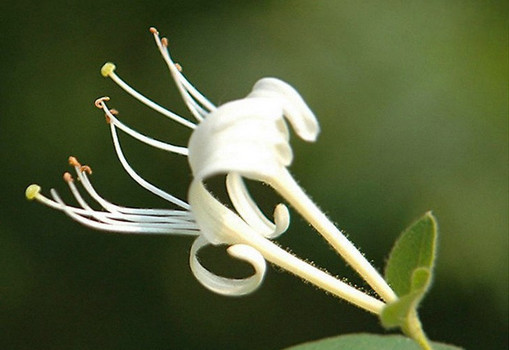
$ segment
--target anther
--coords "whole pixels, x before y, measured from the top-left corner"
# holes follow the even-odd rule
[[[63,177],[64,181],[68,183],[70,182],[74,182],[74,180],[72,176],[69,172],[65,172],[63,175]]]
[[[114,116],[118,115],[119,114],[118,110],[114,109],[110,109],[109,111],[105,113],[105,119],[107,124],[109,124],[111,123],[111,119],[110,114]]]
[[[179,63],[175,63],[174,65],[180,73],[181,71],[182,73],[182,69],[183,70],[181,65]]]
[[[152,34],[159,34],[156,28],[154,27],[150,27],[149,30]]]
[[[25,195],[28,200],[32,200],[36,198],[39,194],[41,190],[41,188],[39,185],[35,184],[32,184],[26,188]]]
[[[101,69],[101,74],[104,76],[102,77],[107,77],[113,73],[116,68],[116,67],[113,63],[109,62],[108,62],[104,64]]]
[[[105,96],[97,99],[96,99],[94,103],[97,108],[102,109],[105,101],[109,101],[110,99],[109,97]]]
[[[92,170],[90,166],[86,165],[80,167],[80,172],[85,172],[90,175],[92,174]]]
[[[73,166],[74,167],[79,167],[83,166],[79,162],[74,156],[70,156],[68,159],[69,165]]]
[[[164,38],[161,38],[161,43],[163,46],[164,47],[168,47],[168,39],[166,37],[162,37]]]

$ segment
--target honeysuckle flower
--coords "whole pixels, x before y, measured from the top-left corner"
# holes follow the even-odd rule
[[[345,236],[331,222],[308,197],[287,170],[293,159],[289,127],[302,139],[309,142],[315,141],[319,132],[319,125],[313,113],[295,89],[277,78],[264,78],[258,81],[246,97],[217,107],[201,94],[182,74],[180,65],[173,62],[168,49],[167,39],[159,37],[157,30],[151,29],[157,45],[183,99],[196,122],[192,122],[160,106],[133,89],[118,76],[112,63],[106,63],[100,71],[103,75],[112,79],[123,89],[144,104],[192,130],[187,147],[174,145],[156,140],[137,132],[120,121],[115,110],[109,109],[107,97],[98,99],[95,105],[103,110],[109,124],[115,150],[124,169],[139,185],[172,204],[176,209],[142,209],[118,206],[102,198],[93,187],[89,177],[91,170],[89,166],[82,166],[73,156],[69,159],[83,188],[103,209],[95,210],[84,200],[69,172],[63,176],[79,206],[68,206],[54,189],[50,190],[51,198],[45,197],[37,184],[27,187],[26,196],[63,212],[78,222],[97,229],[115,232],[157,234],[179,234],[196,236],[190,255],[190,267],[199,282],[212,291],[226,295],[241,295],[253,292],[261,283],[265,273],[267,260],[331,293],[371,312],[379,314],[386,303],[396,300],[395,294],[376,270]],[[275,206],[273,222],[267,218],[252,199],[244,182],[245,178],[266,183],[276,191],[308,221],[365,280],[384,301],[378,299],[351,286],[289,253],[272,241],[288,229],[290,221],[289,211],[283,203]],[[118,129],[148,145],[187,157],[193,176],[188,193],[188,203],[171,195],[142,178],[129,164],[123,153],[117,133]],[[208,244],[229,246],[227,250],[230,255],[250,263],[254,269],[254,275],[243,279],[233,279],[217,276],[201,265],[198,256],[199,250]],[[217,175],[226,175],[226,186],[233,210],[219,201],[206,189],[206,180]]]

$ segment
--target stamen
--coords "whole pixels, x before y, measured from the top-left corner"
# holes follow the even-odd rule
[[[110,224],[93,220],[86,217],[91,212],[85,211],[85,216],[81,216],[78,210],[65,204],[56,191],[53,188],[50,193],[55,201],[47,200],[54,203],[57,209],[61,210],[74,220],[84,225],[95,229],[112,232],[138,234],[173,234],[196,235],[200,234],[197,228],[192,229],[188,228],[179,227],[179,225],[170,224],[163,227],[158,227],[144,223],[127,223],[115,222],[115,224]]]
[[[183,155],[187,156],[188,152],[187,147],[177,146],[156,140],[146,136],[132,129],[124,124],[113,115],[106,105],[103,99],[97,99],[96,102],[96,106],[98,105],[102,106],[100,108],[105,112],[108,124],[113,124],[120,129],[129,135],[138,140],[153,147],[164,150],[169,152]]]
[[[107,77],[114,73],[114,71],[116,68],[116,67],[113,63],[109,62],[108,62],[104,64],[101,69],[101,75],[102,73],[103,77]]]
[[[154,102],[135,90],[126,83],[114,72],[116,66],[112,63],[108,62],[101,67],[101,74],[105,77],[109,77],[123,89],[128,93],[144,104],[169,118],[191,129],[195,129],[196,125],[188,120],[171,111],[170,111]]]
[[[63,178],[66,183],[70,183],[74,182],[74,180],[72,176],[69,172],[65,172],[63,175]]]
[[[117,156],[126,171],[139,185],[158,196],[186,210],[190,209],[189,204],[162,190],[147,181],[137,174],[134,170],[128,163],[122,151],[116,130],[115,124],[111,122],[110,128],[113,141]]]
[[[80,172],[85,172],[89,174],[90,175],[92,174],[92,170],[91,169],[88,165],[85,165],[80,167]]]
[[[163,217],[158,217],[155,221],[145,217],[122,214],[121,213],[103,212],[96,211],[89,206],[83,198],[73,181],[71,176],[68,172],[63,176],[69,186],[72,193],[79,204],[86,212],[88,217],[93,218],[97,221],[113,225],[130,226],[135,223],[139,224],[142,223],[144,228],[164,228],[169,227],[173,228],[177,227],[182,228],[190,228],[195,229],[197,228],[196,223],[182,220],[179,218],[175,219],[171,219]]]
[[[63,177],[65,182],[67,183],[72,193],[80,206],[88,212],[90,212],[90,216],[91,216],[95,217],[94,212],[94,211],[86,202],[80,194],[77,188],[74,183],[74,179],[72,177],[70,173],[66,172]]]
[[[106,200],[100,196],[94,188],[90,180],[87,175],[93,174],[92,173],[88,165],[83,166],[73,155],[68,158],[69,165],[73,166],[80,183],[90,196],[107,211],[113,214],[118,213],[124,215],[131,221],[152,221],[159,222],[176,220],[174,222],[183,222],[185,221],[194,223],[194,219],[191,212],[187,210],[156,209],[136,208],[125,207],[116,205]],[[64,180],[69,177],[64,174]],[[27,190],[28,191],[31,186],[39,186],[37,185],[31,185]],[[40,191],[40,186],[38,190]],[[128,218],[133,218],[132,220]]]
[[[190,222],[194,222],[191,212],[186,210],[155,209],[134,208],[119,206],[114,204],[106,200],[99,195],[92,185],[86,173],[81,172],[79,168],[75,167],[76,172],[81,183],[89,195],[105,209],[110,212],[115,213],[130,214],[128,215],[134,214],[157,221],[159,217],[167,218],[174,217],[180,220],[185,220]]]
[[[189,89],[184,82],[184,80],[187,81],[181,73],[182,70],[180,65],[178,65],[172,60],[168,50],[168,39],[164,37],[160,39],[160,43],[159,48],[170,70],[170,72],[188,108],[200,122],[211,110],[207,111],[195,100],[196,97],[191,93]],[[192,87],[192,85],[188,83],[188,85]],[[204,98],[200,93],[199,95]],[[196,99],[199,101],[199,98]]]
[[[69,156],[68,161],[69,165],[72,165],[70,166],[81,168],[82,165],[81,164],[74,156]]]
[[[155,34],[156,43],[163,57],[168,64],[169,67],[171,65],[177,68],[178,73],[178,80],[192,96],[206,108],[210,111],[216,110],[216,106],[211,102],[189,82],[183,74],[179,74],[182,72],[182,67],[177,63],[173,62],[170,55],[168,48],[168,40],[165,38],[159,39],[159,34],[158,32],[156,36]]]
[[[46,197],[40,193],[39,193],[33,198],[35,199],[39,202],[53,209],[63,211],[63,209],[61,205],[53,200],[50,199]],[[73,207],[68,205],[68,209],[80,215],[87,215],[86,211],[80,208]]]
[[[174,63],[168,49],[168,42],[166,38],[160,38],[157,30],[151,30],[151,32],[161,53],[180,92],[189,109],[200,122],[207,114],[216,109],[215,105],[212,103],[189,82],[181,72],[181,68],[180,65]]]
[[[39,185],[35,184],[31,184],[26,188],[25,195],[28,200],[34,200],[40,194],[41,188]]]
[[[65,212],[69,216],[75,220],[87,226],[106,231],[127,233],[168,234],[172,234],[199,235],[200,231],[194,219],[181,215],[160,216],[140,215],[134,215],[111,212],[96,211],[89,206],[80,194],[70,173],[66,172],[63,176],[64,179],[69,186],[74,196],[82,208],[66,205],[55,190],[51,189],[53,200],[46,197],[40,193],[41,187],[37,185],[33,184],[27,187],[26,192],[27,199],[31,200],[35,199],[48,207]],[[183,213],[183,211],[175,211],[173,212]]]
[[[104,102],[110,101],[110,98],[107,96],[103,96],[105,97],[101,97],[95,100],[94,103],[95,106],[100,109],[103,109],[105,105]]]

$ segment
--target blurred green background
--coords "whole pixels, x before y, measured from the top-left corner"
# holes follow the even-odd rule
[[[441,234],[435,283],[420,312],[430,338],[474,349],[507,349],[508,236],[507,7],[503,1],[219,1],[45,1],[19,1],[0,4],[0,161],[1,171],[0,238],[0,349],[275,349],[327,336],[364,331],[384,333],[376,318],[326,294],[277,269],[270,269],[261,289],[244,298],[226,298],[207,291],[195,280],[188,267],[190,237],[141,237],[100,233],[78,225],[63,214],[24,200],[24,188],[32,182],[40,183],[46,194],[54,186],[67,201],[72,199],[61,179],[71,153],[94,168],[93,182],[106,198],[125,205],[165,207],[166,203],[144,192],[125,174],[116,159],[102,114],[92,106],[95,98],[108,94],[128,125],[163,140],[185,144],[189,133],[149,111],[99,74],[99,68],[107,59],[117,63],[118,73],[138,89],[171,109],[188,116],[147,29],[154,25],[169,38],[174,56],[197,87],[218,104],[244,96],[259,77],[278,76],[296,87],[317,115],[323,130],[317,142],[310,145],[293,138],[295,157],[291,170],[302,186],[380,269],[395,239],[407,225],[431,208],[439,219]],[[185,160],[148,148],[123,136],[124,150],[135,168],[148,179],[185,199],[190,176]],[[356,283],[363,284],[296,214],[290,229],[279,242],[295,252]],[[231,274],[250,272],[219,249],[205,253],[205,261],[214,271]],[[263,186],[254,187],[263,207],[271,208],[277,198]]]

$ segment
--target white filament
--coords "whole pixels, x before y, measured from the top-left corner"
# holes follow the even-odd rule
[[[195,124],[173,112],[168,110],[152,101],[141,94],[135,90],[122,80],[115,72],[111,72],[109,75],[115,83],[116,83],[129,94],[137,99],[141,102],[158,112],[179,123],[189,128],[193,129],[197,126]]]
[[[122,151],[114,123],[110,123],[110,128],[115,150],[116,150],[117,156],[127,173],[142,187],[146,189],[156,195],[186,210],[190,208],[188,204],[182,200],[160,189],[147,181],[137,174],[127,161]]]

